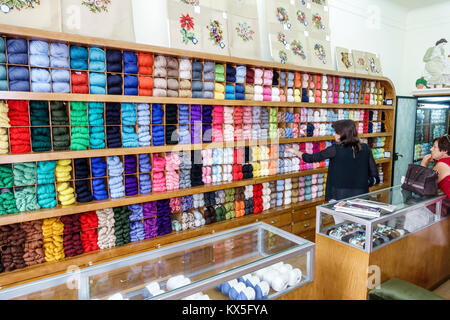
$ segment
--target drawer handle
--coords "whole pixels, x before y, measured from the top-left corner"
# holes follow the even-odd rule
[[[312,213],[310,212],[304,212],[304,215],[310,215]]]
[[[304,224],[304,227],[309,227],[311,225],[309,224]]]

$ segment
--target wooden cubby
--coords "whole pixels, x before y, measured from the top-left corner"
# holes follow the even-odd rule
[[[0,154],[0,164],[9,164],[67,159],[119,156],[122,162],[125,155],[156,154],[164,155],[171,152],[236,147],[316,142],[333,140],[332,136],[305,137],[300,135],[301,115],[302,107],[315,111],[344,109],[349,110],[378,110],[381,120],[381,112],[385,112],[385,122],[386,132],[362,134],[362,138],[379,137],[386,137],[385,150],[393,153],[393,144],[395,121],[396,95],[393,83],[388,78],[289,65],[272,62],[246,59],[166,48],[34,29],[4,25],[0,25],[0,36],[7,38],[16,37],[31,40],[39,40],[106,49],[140,52],[176,58],[179,64],[181,59],[195,60],[200,62],[211,61],[224,66],[226,80],[226,65],[234,67],[244,65],[249,69],[274,70],[278,72],[292,72],[300,74],[300,87],[289,87],[287,74],[285,86],[277,85],[272,86],[284,91],[286,98],[288,89],[296,90],[306,89],[308,97],[311,91],[316,98],[316,90],[321,90],[321,96],[328,91],[327,100],[339,92],[340,78],[350,79],[350,93],[353,89],[352,80],[361,80],[359,97],[355,104],[341,104],[298,102],[284,102],[214,99],[171,97],[61,93],[47,93],[0,91],[0,100],[57,101],[66,102],[70,122],[70,102],[90,102],[143,103],[150,104],[158,103],[164,107],[168,104],[176,104],[208,106],[260,106],[267,109],[269,116],[272,108],[285,117],[286,112],[299,116],[300,122],[276,122],[277,128],[298,128],[298,136],[291,139],[259,140],[154,146],[147,147],[99,149],[35,152],[24,154]],[[242,217],[210,224],[194,229],[176,232],[114,248],[91,252],[56,262],[50,262],[0,274],[0,284],[2,288],[64,272],[69,266],[76,265],[81,268],[146,251],[176,242],[233,228],[258,221],[262,221],[299,235],[309,240],[314,240],[315,206],[323,203],[323,197],[311,200],[283,206],[264,211],[260,214],[246,215]],[[284,174],[279,174],[229,182],[225,182],[165,192],[131,196],[113,200],[96,201],[75,204],[64,208],[59,205],[53,208],[0,216],[0,226],[110,208],[245,186],[327,172],[327,168],[316,168],[309,170]],[[385,99],[392,99],[393,105],[371,105],[365,103],[366,88],[369,92],[372,81]],[[384,177],[384,185],[375,186],[372,191],[391,186],[392,166],[392,159],[381,159],[376,162],[383,165]],[[320,78],[328,80],[328,89],[316,89],[316,80]],[[302,84],[304,73],[309,75],[308,85],[305,89]],[[161,126],[166,126],[164,114]],[[76,180],[72,171],[72,184]],[[120,75],[124,78],[123,66]],[[51,124],[51,111],[49,103],[50,122]],[[218,82],[225,86],[228,82]],[[188,129],[193,124],[189,120]]]

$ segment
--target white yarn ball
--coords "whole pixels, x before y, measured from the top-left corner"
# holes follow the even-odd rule
[[[289,275],[288,284],[289,286],[293,286],[297,284],[301,281],[302,275],[302,273],[300,269],[296,268],[290,271],[289,270]]]
[[[273,289],[274,290],[278,292],[285,290],[287,286],[287,280],[280,275],[274,277],[271,282],[271,286]]]

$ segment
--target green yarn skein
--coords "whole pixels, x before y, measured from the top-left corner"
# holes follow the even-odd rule
[[[37,201],[36,191],[34,186],[28,186],[30,187],[25,187],[21,190],[17,188],[15,193],[16,199],[16,205],[17,209],[21,212],[35,210],[41,209]]]
[[[0,188],[9,188],[13,187],[13,172],[11,164],[7,164],[5,165],[0,165]]]
[[[14,165],[13,173],[14,175],[14,184],[15,186],[19,186],[34,185],[36,182],[36,163],[19,163]]]
[[[14,197],[14,194],[8,189],[2,189],[0,193],[0,214],[2,215],[6,214],[17,213],[18,211],[17,207],[16,206],[16,201]]]

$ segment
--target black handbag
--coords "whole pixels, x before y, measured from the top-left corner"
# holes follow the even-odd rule
[[[402,184],[402,188],[409,191],[413,192],[422,196],[432,196],[437,195],[438,191],[438,173],[432,169],[428,168],[418,165],[413,164],[409,164],[404,183]]]

